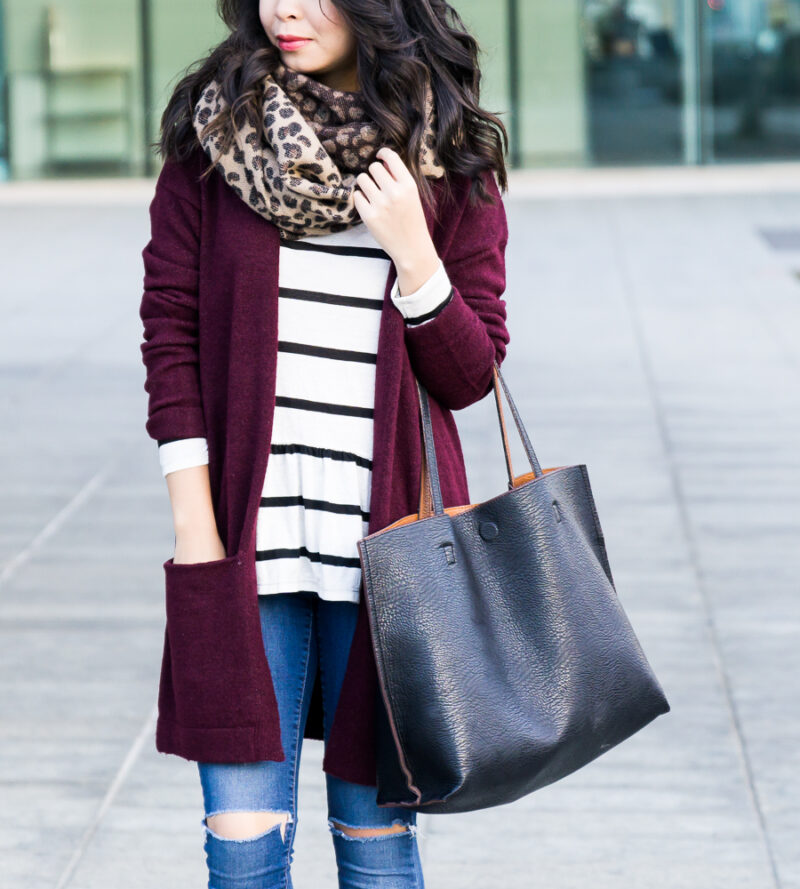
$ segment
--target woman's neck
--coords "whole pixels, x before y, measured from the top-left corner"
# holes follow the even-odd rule
[[[358,79],[358,75],[357,66],[354,59],[350,62],[340,67],[325,71],[315,72],[310,75],[321,83],[333,89],[348,91],[357,91],[361,88]]]

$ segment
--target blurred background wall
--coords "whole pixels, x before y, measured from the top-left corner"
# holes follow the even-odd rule
[[[518,167],[706,164],[733,161],[776,161],[800,158],[800,0],[459,0],[454,4],[482,44],[484,71],[483,105],[503,114],[512,136],[512,163]],[[160,164],[146,145],[156,137],[162,109],[183,68],[225,36],[211,0],[0,0],[0,180],[79,176],[152,176]]]

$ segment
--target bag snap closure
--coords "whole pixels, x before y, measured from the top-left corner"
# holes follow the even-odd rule
[[[499,533],[499,529],[496,523],[489,521],[484,521],[479,524],[479,532],[481,537],[485,540],[493,540]]]

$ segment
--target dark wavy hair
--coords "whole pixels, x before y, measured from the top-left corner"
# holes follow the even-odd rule
[[[430,80],[436,109],[436,152],[446,172],[443,185],[449,196],[451,175],[460,174],[470,177],[470,200],[491,200],[480,175],[486,170],[494,170],[501,190],[508,189],[504,157],[508,150],[508,133],[498,116],[479,107],[481,73],[478,62],[479,46],[456,11],[444,0],[331,0],[356,38],[358,79],[369,116],[378,124],[384,142],[399,153],[417,182],[423,200],[430,205],[433,201],[430,184],[420,171],[420,151],[424,130],[423,112],[426,83]],[[263,138],[260,82],[280,61],[280,51],[271,43],[260,20],[258,0],[217,0],[217,12],[232,33],[205,57],[188,65],[176,86],[162,115],[160,137],[152,145],[164,159],[184,160],[199,143],[192,121],[192,112],[204,87],[214,78],[219,81],[231,114],[220,117],[223,150],[229,146],[236,126],[247,120]],[[215,167],[211,161],[203,175],[208,176]]]

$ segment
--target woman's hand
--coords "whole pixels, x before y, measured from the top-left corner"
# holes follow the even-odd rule
[[[392,259],[397,270],[400,295],[406,295],[416,290],[432,276],[439,264],[439,257],[430,235],[417,185],[409,170],[395,151],[385,146],[375,154],[380,159],[370,164],[368,171],[358,175],[355,180],[358,188],[354,193],[354,204],[364,223],[376,240]]]
[[[191,533],[178,534],[175,538],[175,551],[173,559],[173,564],[184,564],[208,562],[226,558],[226,549],[216,529],[204,534],[199,529]]]
[[[217,560],[226,556],[224,545],[219,535],[211,495],[208,463],[167,472],[166,481],[172,506],[175,543],[174,564],[193,563]]]

